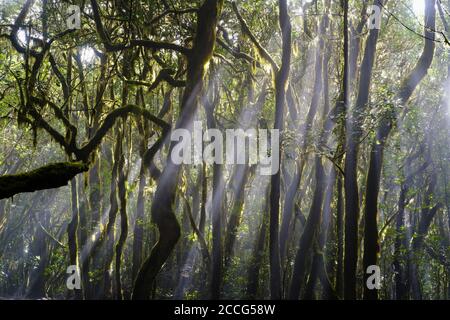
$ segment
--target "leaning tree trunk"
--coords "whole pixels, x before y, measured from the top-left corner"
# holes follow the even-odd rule
[[[259,285],[259,278],[262,264],[265,252],[266,242],[266,238],[268,223],[269,196],[269,185],[266,189],[264,200],[265,199],[262,212],[262,219],[261,224],[258,231],[250,263],[248,269],[247,285],[246,290],[246,295],[248,299],[256,299],[258,291]]]
[[[270,276],[270,290],[272,299],[281,299],[282,292],[281,289],[281,270],[279,240],[279,222],[280,200],[280,165],[277,171],[271,178],[270,202],[269,215],[269,244]],[[279,70],[275,76],[275,120],[274,129],[279,130],[281,135],[284,125],[284,114],[286,91],[290,69],[291,53],[291,24],[286,0],[279,0],[279,23],[281,28],[282,38],[282,64]],[[281,163],[281,148],[271,152],[277,152]]]
[[[306,272],[308,268],[307,261],[309,258],[310,251],[320,223],[322,202],[325,183],[325,174],[320,156],[318,154],[315,158],[315,171],[316,187],[313,196],[312,203],[306,224],[300,240],[299,246],[295,261],[291,285],[289,293],[289,299],[298,299],[300,293],[303,287],[305,280]]]
[[[308,262],[313,242],[320,224],[323,194],[325,186],[325,175],[320,154],[316,154],[314,162],[315,164],[315,173],[316,183],[311,206],[304,230],[300,238],[300,242],[295,261],[291,285],[289,295],[289,299],[298,299],[299,296],[304,286],[306,273],[308,269]],[[323,86],[323,60],[326,56],[322,54],[325,44],[323,39],[321,39],[318,48],[316,56],[316,66],[315,75],[314,94],[305,124],[303,149],[307,144],[308,137],[306,136],[312,128],[314,116],[317,112],[318,107]],[[322,20],[320,26],[320,36],[324,36],[327,28],[329,20],[326,14]],[[324,127],[320,135],[320,143],[325,138],[326,128]],[[322,116],[326,117],[328,113],[324,112]],[[325,127],[325,121],[323,123]]]
[[[102,246],[103,241],[105,243],[104,250],[106,251],[104,259],[104,270],[103,279],[104,297],[113,297],[112,287],[111,266],[114,256],[115,231],[115,227],[117,216],[119,210],[118,193],[118,186],[119,164],[121,160],[122,147],[121,143],[122,137],[120,130],[116,129],[116,134],[115,145],[113,149],[113,153],[110,188],[108,220],[103,236],[100,238],[98,246]]]
[[[243,210],[245,199],[245,188],[253,171],[252,167],[247,164],[239,164],[235,166],[235,171],[230,183],[233,193],[231,211],[226,230],[224,253],[224,268],[226,272],[231,262],[233,256],[233,252],[239,227],[242,219]],[[254,122],[266,99],[267,91],[264,84],[261,92],[256,102],[253,101],[253,83],[249,79],[248,102],[251,105],[248,110],[243,111],[243,117],[245,124],[243,129],[245,130]],[[252,115],[251,119],[247,119],[248,114]]]
[[[230,217],[228,221],[227,228],[225,239],[224,254],[224,267],[226,271],[230,265],[233,255],[233,251],[238,231],[241,221],[241,217],[244,205],[245,195],[245,187],[250,174],[250,167],[245,164],[243,165],[237,165],[235,171],[235,178],[234,180],[236,185],[233,188],[233,204],[232,204]]]
[[[407,283],[407,278],[406,265],[408,261],[408,257],[406,253],[409,251],[408,233],[405,231],[406,227],[405,220],[405,210],[408,202],[407,195],[415,177],[416,177],[429,166],[431,158],[429,153],[426,160],[417,170],[412,171],[412,163],[414,159],[424,155],[425,149],[425,145],[423,142],[417,152],[408,156],[405,161],[404,172],[407,173],[404,181],[401,186],[398,202],[398,211],[396,219],[396,231],[394,249],[394,257],[393,266],[395,274],[394,276],[395,286],[395,296],[396,300],[407,300],[409,291]]]
[[[120,223],[120,233],[118,241],[115,246],[115,299],[123,300],[122,284],[121,279],[121,263],[123,250],[128,234],[127,200],[126,188],[125,184],[127,179],[128,173],[125,169],[125,162],[124,149],[123,147],[126,128],[125,127],[125,117],[122,121],[122,128],[118,129],[121,139],[117,143],[121,144],[120,149],[122,151],[119,156],[119,161],[117,169],[118,171],[118,178],[117,187],[120,206],[119,205]],[[127,51],[125,54],[122,68],[122,72],[126,79],[133,75],[134,61],[135,56],[132,51]],[[123,81],[123,85],[121,95],[121,100],[122,106],[128,105],[130,89],[127,83]]]
[[[410,266],[409,271],[409,282],[411,287],[412,297],[415,300],[422,300],[422,290],[420,284],[418,269],[417,258],[422,251],[424,245],[424,241],[432,221],[442,204],[438,203],[433,206],[431,205],[437,181],[437,176],[435,172],[432,172],[428,184],[428,188],[424,197],[419,221],[416,232],[414,234],[411,241],[411,247],[409,261]]]
[[[337,170],[333,167],[328,177],[326,192],[322,212],[322,219],[321,228],[314,254],[310,270],[310,273],[303,298],[306,300],[312,300],[314,297],[314,292],[318,277],[320,280],[321,278],[323,289],[323,295],[326,299],[330,299],[333,295],[334,290],[331,286],[325,266],[325,254],[323,250],[326,244],[330,226],[332,215],[331,205],[333,197],[334,186],[336,178]]]
[[[152,217],[159,230],[159,239],[148,257],[143,264],[138,274],[134,285],[132,299],[146,299],[150,297],[152,285],[156,276],[171,253],[180,235],[180,228],[173,209],[175,199],[179,173],[181,167],[172,162],[170,154],[176,143],[171,143],[166,166],[163,171],[152,204]],[[180,117],[175,128],[187,128],[191,127],[194,115],[197,111],[198,99],[203,87],[203,79],[206,65],[211,59],[214,48],[216,36],[216,28],[224,0],[205,0],[198,12],[197,31],[192,48],[189,53],[188,60],[186,88],[183,94]]]
[[[324,254],[322,252],[327,240],[332,215],[331,206],[333,197],[333,193],[337,169],[331,168],[326,184],[326,195],[324,201],[322,212],[322,220],[320,232],[313,257],[310,274],[303,298],[307,300],[313,299],[317,278],[321,278],[323,285],[323,295],[329,298],[333,290],[331,287],[327,274],[325,266]],[[332,127],[332,118],[329,113],[330,109],[329,92],[329,82],[328,71],[329,61],[331,54],[331,46],[328,44],[323,59],[322,75],[323,87],[323,92],[324,106],[322,114],[322,123],[323,127],[320,134],[319,141],[319,149],[323,148],[327,143]],[[316,182],[316,189],[324,187]],[[329,2],[326,3],[329,7]]]
[[[378,195],[379,191],[383,158],[383,154],[387,138],[392,129],[395,116],[394,110],[388,110],[387,114],[384,115],[376,135],[376,141],[374,141],[370,155],[370,161],[367,179],[366,193],[364,243],[364,251],[363,264],[364,270],[371,265],[377,265],[377,257],[379,249],[377,220],[378,212]],[[424,23],[425,41],[424,47],[421,55],[415,67],[402,83],[398,94],[401,104],[406,104],[415,89],[425,76],[432,63],[435,46],[434,40],[435,36],[435,19],[436,15],[435,0],[427,0],[425,8],[425,19]],[[377,290],[371,290],[366,286],[364,286],[364,299],[377,299],[378,295]],[[368,274],[364,271],[364,284],[367,280]]]
[[[304,127],[301,131],[302,139],[300,148],[301,152],[300,158],[297,162],[297,169],[286,193],[285,197],[280,234],[280,249],[281,263],[284,264],[284,260],[286,253],[286,246],[289,235],[289,228],[294,208],[295,200],[300,183],[303,175],[304,167],[307,161],[307,148],[313,126],[314,119],[317,113],[323,86],[322,81],[322,75],[325,41],[324,37],[329,21],[328,16],[325,16],[321,21],[319,28],[319,43],[316,49],[315,60],[315,74],[313,90],[313,94]]]
[[[144,233],[143,227],[144,223],[145,212],[145,208],[144,189],[146,185],[146,180],[144,162],[142,157],[142,159],[139,176],[139,182],[137,199],[137,203],[135,223],[133,232],[132,269],[132,282],[136,279],[142,260]],[[143,139],[141,142],[141,148],[143,147],[147,139]]]

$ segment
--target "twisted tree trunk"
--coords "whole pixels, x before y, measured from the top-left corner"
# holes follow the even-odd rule
[[[171,143],[166,166],[163,171],[152,204],[152,217],[159,230],[159,239],[140,269],[134,284],[132,299],[146,299],[150,297],[151,289],[154,279],[171,253],[180,235],[180,228],[173,209],[178,181],[178,177],[181,167],[173,163],[170,154],[176,143]],[[214,48],[216,36],[216,28],[224,0],[205,0],[198,12],[197,31],[192,48],[188,56],[188,62],[186,88],[183,94],[180,117],[175,128],[188,128],[192,125],[193,117],[197,109],[199,95],[202,90],[205,67],[211,58]]]
[[[380,184],[383,154],[387,139],[392,129],[396,117],[395,110],[388,110],[384,116],[377,131],[376,138],[372,146],[368,173],[367,177],[365,210],[364,215],[365,219],[364,240],[364,250],[363,265],[364,271],[371,265],[377,265],[377,256],[379,252],[377,219],[378,213],[378,197]],[[434,41],[435,37],[435,21],[436,15],[435,0],[427,0],[425,7],[424,28],[425,38],[423,51],[416,65],[410,74],[404,80],[400,88],[398,96],[400,100],[401,104],[406,104],[417,86],[427,74],[433,60],[435,45]],[[377,290],[371,290],[364,284],[364,298],[373,300],[378,298]],[[370,275],[364,272],[364,283]]]

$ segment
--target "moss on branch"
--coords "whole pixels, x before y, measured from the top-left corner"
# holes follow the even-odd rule
[[[89,170],[88,164],[81,162],[64,162],[62,163],[56,163],[44,166],[28,172],[10,175],[6,175],[0,176],[0,199],[8,198],[16,194],[26,192],[32,192],[45,189],[57,188],[66,185],[74,177],[78,174]]]
[[[91,4],[93,15],[94,20],[99,37],[105,47],[106,51],[111,52],[115,52],[124,50],[132,48],[139,46],[155,50],[159,50],[163,49],[175,51],[185,55],[189,55],[191,51],[187,48],[173,43],[165,42],[160,42],[147,39],[133,39],[128,42],[124,43],[112,43],[112,42],[101,20],[101,16],[100,9],[96,0],[91,0],[90,2]]]

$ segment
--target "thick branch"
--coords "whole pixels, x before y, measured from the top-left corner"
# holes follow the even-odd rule
[[[64,163],[58,163],[47,165],[29,172],[10,175],[6,175],[0,176],[0,199],[8,198],[16,194],[26,192],[32,192],[40,190],[56,188],[66,185],[74,177],[79,173],[87,171],[89,167],[86,163],[78,162],[66,162]]]
[[[54,113],[57,118],[62,121],[65,127],[70,133],[70,138],[67,143],[64,138],[65,144],[69,144],[68,145],[72,151],[76,153],[76,143],[77,129],[64,114],[62,110],[55,104],[51,101],[50,101],[45,98],[41,99],[37,97],[30,97],[31,101],[38,104],[38,105],[43,106],[46,104],[50,106]],[[59,136],[57,139],[61,139],[62,137],[58,132]],[[41,116],[40,121],[44,121]],[[48,126],[50,124],[46,123]],[[51,134],[53,133],[47,131]],[[56,131],[55,129],[52,130]]]
[[[27,111],[32,116],[34,120],[34,124],[38,127],[44,129],[59,145],[63,147],[67,154],[71,154],[77,151],[73,149],[72,149],[70,145],[66,142],[65,138],[54,128],[46,121],[43,118],[39,113],[34,107],[30,106]]]

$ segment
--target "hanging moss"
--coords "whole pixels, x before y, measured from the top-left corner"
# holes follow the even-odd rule
[[[64,162],[62,163],[56,163],[44,166],[29,172],[22,173],[11,175],[6,175],[0,176],[0,199],[8,198],[18,193],[29,192],[46,189],[57,188],[66,185],[73,177],[82,172],[88,171],[89,167],[86,163],[80,162]]]

